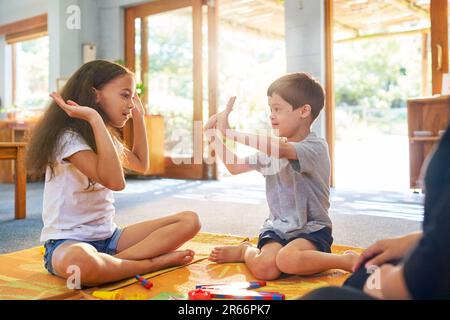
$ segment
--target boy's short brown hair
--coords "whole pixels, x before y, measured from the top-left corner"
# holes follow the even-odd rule
[[[317,118],[324,105],[325,93],[323,88],[320,83],[309,74],[301,72],[299,73],[294,73],[288,74],[277,79],[270,85],[267,91],[267,96],[271,97],[275,93],[277,94],[292,106],[294,110],[308,104],[311,106],[311,112],[313,121]]]

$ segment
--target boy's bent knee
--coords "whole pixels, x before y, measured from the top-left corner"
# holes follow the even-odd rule
[[[302,263],[306,260],[304,252],[298,251],[295,254],[295,261],[293,258],[292,250],[283,248],[284,249],[280,250],[276,257],[276,265],[279,270],[284,273],[289,274],[301,274],[301,269]]]
[[[271,281],[269,280],[274,280],[280,277],[281,273],[274,265],[273,267],[264,269],[260,268],[255,268],[252,273],[257,279]]]
[[[276,265],[275,260],[271,259],[267,259],[269,260],[255,261],[254,266],[250,268],[251,271],[253,275],[257,278],[261,280],[273,280],[278,278],[281,274],[280,270],[278,269]]]

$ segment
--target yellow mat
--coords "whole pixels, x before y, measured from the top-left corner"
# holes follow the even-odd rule
[[[228,245],[241,243],[245,238],[218,234],[200,233],[180,249],[189,248],[196,252],[196,260],[188,266],[172,268],[145,275],[154,285],[151,290],[145,289],[133,279],[127,280],[97,288],[88,289],[81,292],[67,289],[65,280],[51,275],[44,269],[42,253],[38,247],[8,254],[0,255],[0,299],[36,299],[55,298],[68,299],[73,298],[86,299],[91,298],[90,294],[95,290],[110,291],[120,291],[123,298],[162,299],[186,298],[189,291],[195,288],[195,284],[249,281],[256,280],[250,273],[243,263],[236,263],[216,264],[205,259],[213,247],[220,245]],[[313,289],[329,285],[341,285],[350,274],[341,270],[331,270],[321,274],[307,277],[291,276],[268,282],[261,290],[283,292],[287,300],[303,295]],[[335,245],[332,249],[335,254],[351,249],[361,253],[361,249]],[[252,239],[253,243],[257,239]]]

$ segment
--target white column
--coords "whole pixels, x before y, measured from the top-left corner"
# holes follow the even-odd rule
[[[11,78],[12,74],[11,65],[11,47],[6,45],[5,36],[0,36],[0,88],[1,108],[8,108],[12,106],[12,83]]]
[[[67,12],[69,6],[74,5],[79,7],[81,15],[83,14],[78,0],[49,0],[48,17],[48,28],[50,52],[50,62],[49,71],[50,91],[56,90],[56,82],[57,78],[68,78],[82,65],[82,54],[81,33],[82,23],[79,28],[72,28],[70,23],[68,27],[67,22],[72,14]]]
[[[125,43],[124,16],[125,8],[128,7],[150,2],[155,0],[97,0],[98,8],[99,22],[98,26],[99,30],[99,42],[98,55],[100,59],[114,60],[112,61],[119,59],[124,60]]]
[[[318,78],[323,86],[325,85],[325,73],[324,12],[324,0],[285,0],[285,22],[286,44],[287,72],[307,72]],[[313,131],[325,139],[326,128],[325,121],[325,109],[318,118],[313,125]]]

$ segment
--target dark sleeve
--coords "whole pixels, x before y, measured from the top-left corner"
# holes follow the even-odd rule
[[[404,278],[409,292],[414,299],[435,299],[450,298],[450,181],[447,180],[446,184],[442,186],[442,191],[440,194],[440,201],[431,207],[427,213],[432,218],[424,229],[424,233],[422,238],[416,247],[405,260],[404,269]]]

